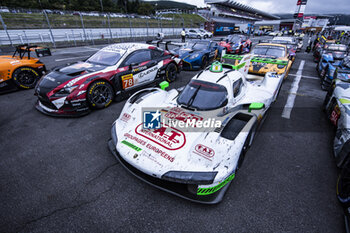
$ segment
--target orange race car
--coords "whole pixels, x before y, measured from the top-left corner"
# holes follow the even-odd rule
[[[27,45],[18,45],[13,55],[0,56],[0,93],[6,92],[19,89],[27,89],[34,88],[37,82],[46,71],[46,67],[39,59],[39,57],[50,56],[51,52],[49,48],[40,47],[33,45],[32,46],[25,44]],[[35,52],[36,57],[31,57],[31,52]]]

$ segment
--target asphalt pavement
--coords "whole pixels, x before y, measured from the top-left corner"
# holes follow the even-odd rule
[[[325,92],[321,90],[312,56],[303,52],[299,52],[288,77],[283,84],[279,97],[272,107],[252,146],[247,153],[245,161],[220,204],[211,206],[193,203],[157,189],[139,180],[127,172],[117,161],[107,148],[111,125],[119,115],[125,101],[113,104],[106,109],[97,111],[80,118],[57,118],[46,116],[35,110],[34,106],[36,99],[33,90],[15,92],[0,96],[0,232],[344,232],[342,209],[336,198],[335,190],[337,177],[337,171],[332,153],[334,130],[325,117],[322,107]],[[86,58],[97,51],[99,47],[80,47],[55,50],[52,57],[46,57],[42,59],[50,69],[58,65]],[[197,72],[181,72],[176,82],[171,84],[170,89],[185,85]],[[295,100],[289,118],[282,117],[287,101]],[[295,81],[301,73],[300,82]],[[305,63],[301,71],[301,63]]]

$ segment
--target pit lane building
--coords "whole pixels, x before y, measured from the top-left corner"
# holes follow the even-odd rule
[[[242,4],[231,0],[205,0],[205,3],[209,5],[209,8],[202,9],[198,10],[201,15],[206,18],[208,22],[206,22],[204,26],[206,30],[213,32],[214,35],[225,35],[230,34],[235,32],[251,30],[253,29],[253,26],[256,21],[267,20],[278,20],[279,17]]]

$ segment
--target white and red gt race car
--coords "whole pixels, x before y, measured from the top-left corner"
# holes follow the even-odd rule
[[[221,201],[229,185],[234,178],[238,169],[242,164],[245,154],[252,142],[258,128],[272,103],[276,99],[284,77],[274,72],[268,72],[263,76],[248,74],[249,65],[252,55],[248,55],[242,59],[240,64],[236,66],[226,63],[214,62],[210,68],[198,73],[184,88],[181,92],[175,89],[167,91],[157,88],[148,88],[134,94],[126,103],[119,117],[114,123],[111,130],[111,139],[108,143],[110,150],[123,166],[133,174],[144,181],[161,189],[195,202],[214,204]]]
[[[80,116],[88,113],[93,109],[101,109],[109,106],[113,100],[120,100],[128,97],[140,89],[156,85],[165,80],[172,82],[177,78],[177,74],[182,70],[182,60],[168,51],[151,45],[139,43],[121,43],[107,46],[97,52],[85,61],[78,62],[55,68],[53,71],[41,78],[36,87],[35,94],[39,97],[35,107],[40,111],[46,114],[56,116]]]

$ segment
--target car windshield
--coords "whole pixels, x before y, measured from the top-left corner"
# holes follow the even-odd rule
[[[203,81],[199,80],[192,80],[184,89],[181,93],[177,100],[177,104],[203,111],[208,110],[213,110],[225,106],[227,102],[227,91],[225,87],[221,85]]]
[[[239,43],[241,40],[241,38],[237,36],[229,36],[228,39],[229,42],[235,43]]]
[[[112,51],[100,50],[89,58],[87,61],[87,62],[92,63],[109,66],[114,65],[118,62],[123,54],[123,53],[115,51]]]
[[[267,56],[282,57],[286,56],[285,55],[285,49],[283,47],[275,46],[257,46],[253,49],[252,54]]]
[[[207,48],[208,44],[209,43],[203,42],[187,42],[189,43],[185,44],[183,48],[187,49],[196,50],[203,50]]]

